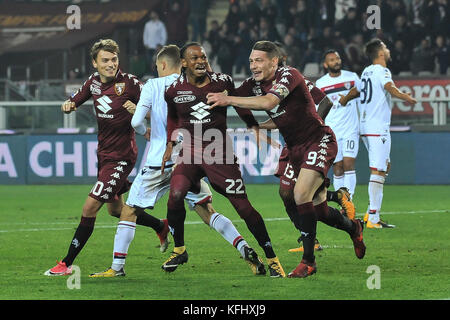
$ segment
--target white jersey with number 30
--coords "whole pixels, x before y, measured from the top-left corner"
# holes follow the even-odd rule
[[[393,82],[390,70],[378,64],[367,66],[362,73],[360,81],[357,81],[356,88],[360,94],[360,135],[376,135],[389,133],[389,130],[391,118],[391,96],[384,88],[385,84],[389,82]]]

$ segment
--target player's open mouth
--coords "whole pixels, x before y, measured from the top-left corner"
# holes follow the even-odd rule
[[[262,72],[260,71],[253,71],[253,75],[255,79],[256,78],[262,74]]]
[[[194,69],[197,71],[202,72],[206,72],[206,67],[204,66],[198,66]]]

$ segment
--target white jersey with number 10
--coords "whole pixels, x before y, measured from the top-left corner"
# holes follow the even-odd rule
[[[389,133],[389,130],[391,118],[391,97],[384,87],[386,83],[393,82],[390,70],[376,63],[365,68],[361,75],[361,79],[356,84],[356,88],[360,94],[360,135],[376,135]]]

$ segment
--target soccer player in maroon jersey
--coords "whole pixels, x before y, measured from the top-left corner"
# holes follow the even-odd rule
[[[56,266],[46,271],[45,274],[50,276],[67,275],[72,273],[71,265],[89,238],[93,231],[97,213],[106,202],[109,214],[119,218],[124,204],[122,195],[128,191],[130,184],[127,178],[135,164],[137,156],[137,149],[134,130],[131,125],[132,115],[126,110],[130,102],[136,104],[139,100],[142,84],[134,75],[123,73],[119,68],[119,47],[115,41],[110,39],[104,39],[95,43],[91,49],[91,55],[93,66],[97,71],[88,78],[79,90],[63,103],[61,110],[66,113],[74,111],[91,97],[94,101],[94,108],[98,125],[98,146],[97,150],[98,166],[97,182],[91,190],[83,206],[81,221],[74,235],[65,258],[58,262]],[[142,225],[152,227],[162,239],[167,237],[168,227],[163,221],[145,213],[139,216],[136,223]]]
[[[317,271],[314,253],[314,241],[316,237],[316,227],[318,219],[330,225],[348,232],[353,242],[356,256],[361,259],[365,253],[365,247],[362,236],[363,225],[360,220],[351,220],[336,211],[330,210],[327,204],[325,179],[329,168],[332,164],[337,152],[337,146],[334,134],[330,128],[326,126],[316,111],[314,103],[303,76],[297,69],[288,66],[282,67],[278,66],[279,58],[279,53],[275,44],[269,41],[259,41],[254,46],[249,59],[253,77],[247,80],[236,90],[239,96],[226,95],[222,92],[212,92],[207,95],[207,103],[211,105],[211,111],[220,106],[236,106],[248,109],[259,110],[265,110],[276,125],[287,143],[289,154],[289,160],[294,170],[297,180],[294,187],[294,198],[297,208],[297,219],[302,237],[304,252],[300,264],[288,276],[304,278],[313,274]]]
[[[297,219],[297,207],[295,203],[293,190],[297,179],[292,166],[289,162],[289,152],[286,144],[282,150],[276,171],[274,175],[279,178],[279,193],[289,217],[299,230]],[[314,102],[318,107],[317,112],[320,117],[324,120],[330,111],[333,104],[321,90],[314,85],[315,84],[304,77],[308,89]],[[340,189],[336,191],[331,191],[327,190],[327,200],[336,202],[343,208],[343,212],[348,216],[353,213],[353,217],[355,209],[353,204],[350,199],[350,195],[346,189]],[[282,67],[286,65],[287,55],[281,43],[274,42],[280,52],[278,66]],[[278,129],[273,121],[274,120],[270,119],[258,125],[260,129]],[[315,250],[323,250],[317,238],[315,240]],[[291,252],[303,252],[303,245],[297,248],[288,250]],[[329,185],[329,179],[325,178],[325,183],[328,188]],[[297,241],[301,243],[301,236]]]
[[[180,54],[184,70],[180,77],[167,89],[165,97],[168,107],[168,139],[167,148],[163,158],[163,164],[169,160],[176,137],[176,131],[183,131],[183,148],[178,158],[177,164],[172,174],[168,204],[168,212],[167,217],[175,243],[173,253],[162,266],[165,271],[172,272],[181,264],[187,262],[188,257],[184,241],[184,222],[186,213],[183,200],[187,192],[198,190],[200,179],[206,176],[214,189],[228,199],[241,217],[264,251],[267,259],[269,271],[272,277],[284,277],[285,275],[279,260],[275,254],[263,220],[260,214],[253,208],[248,199],[237,160],[233,152],[231,139],[226,132],[227,127],[226,120],[227,113],[226,109],[220,108],[210,111],[206,101],[206,93],[211,92],[222,92],[226,91],[233,94],[235,89],[233,81],[229,75],[207,71],[207,59],[204,49],[197,43],[190,43],[183,47]],[[242,119],[246,119],[247,127],[256,127],[257,123],[250,111],[236,108]],[[264,266],[255,251],[253,257],[245,258],[256,265],[255,274],[265,274]]]

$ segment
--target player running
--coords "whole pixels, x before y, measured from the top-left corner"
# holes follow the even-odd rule
[[[297,179],[292,166],[289,162],[289,152],[286,144],[282,150],[276,171],[274,175],[279,179],[279,194],[283,202],[287,214],[298,230],[300,229],[296,220],[297,215],[297,207],[295,203],[293,190]],[[327,96],[309,80],[305,78],[306,85],[317,108],[317,113],[322,119],[326,118],[333,105]],[[327,200],[336,202],[343,208],[343,212],[349,217],[355,216],[355,208],[346,189],[342,188],[334,192],[327,190]],[[279,61],[278,66],[282,67],[286,65],[287,55],[281,43],[275,42],[279,50]],[[278,129],[273,121],[274,120],[270,119],[260,124],[260,129]],[[302,237],[300,236],[297,241],[301,245],[297,248],[289,249],[289,252],[303,252]],[[318,251],[324,249],[316,237],[314,249]],[[327,185],[329,184],[328,178],[325,178]]]
[[[366,44],[365,49],[366,54],[372,64],[364,69],[361,75],[361,79],[346,95],[341,97],[340,104],[344,106],[353,99],[360,96],[360,133],[365,146],[368,151],[369,165],[371,172],[368,189],[369,197],[369,207],[364,219],[367,224],[367,228],[375,229],[390,228],[396,227],[393,225],[387,224],[380,219],[380,212],[382,203],[384,182],[390,163],[391,138],[390,133],[391,109],[391,95],[413,105],[418,101],[411,97],[410,93],[403,93],[394,84],[390,70],[387,67],[387,63],[391,60],[390,51],[380,39],[373,39]]]
[[[354,194],[356,185],[356,180],[355,161],[358,153],[359,145],[359,130],[358,105],[357,100],[353,100],[350,105],[344,107],[339,104],[339,94],[347,94],[350,89],[359,81],[358,75],[353,72],[342,70],[342,65],[339,53],[332,49],[325,52],[323,65],[327,73],[316,81],[316,86],[333,102],[333,106],[326,118],[325,123],[332,129],[336,136],[338,147],[338,152],[333,165],[333,184],[335,191],[343,187],[347,189],[352,198]],[[353,219],[354,215],[348,218]]]
[[[113,261],[111,267],[105,271],[93,274],[89,277],[104,277],[125,276],[124,267],[130,244],[134,238],[136,223],[136,217],[147,208],[152,209],[160,198],[169,190],[170,180],[174,162],[169,160],[161,174],[161,163],[167,140],[167,105],[164,99],[165,90],[180,76],[181,65],[179,48],[175,45],[163,46],[157,55],[156,64],[159,78],[148,80],[144,86],[137,106],[128,110],[134,114],[131,123],[136,132],[151,141],[145,165],[136,177],[131,187],[127,201],[123,208],[114,241]],[[200,193],[188,192],[185,199],[190,209],[196,211],[205,223],[218,232],[239,251],[241,255],[250,265],[254,272],[259,269],[265,273],[264,267],[255,256],[254,250],[250,247],[229,219],[216,211],[210,203],[212,194],[206,182],[201,180]],[[161,252],[166,252],[168,225],[162,241]],[[150,111],[151,128],[146,128],[145,117]]]
[[[94,108],[98,125],[98,146],[97,150],[98,164],[97,182],[91,190],[84,204],[80,223],[70,244],[66,257],[59,261],[56,266],[46,271],[44,275],[55,276],[72,274],[71,266],[93,232],[97,213],[106,202],[109,215],[120,217],[123,205],[123,194],[129,190],[129,182],[127,178],[134,167],[137,155],[137,149],[134,131],[131,125],[131,115],[126,108],[131,103],[138,103],[142,86],[141,82],[133,75],[122,72],[119,68],[119,47],[115,41],[110,39],[104,39],[95,43],[91,49],[92,64],[97,71],[88,78],[80,89],[62,105],[61,110],[66,113],[70,113],[74,111],[91,97],[94,101]],[[164,222],[143,212],[137,218],[136,224],[152,227],[158,234],[164,231]]]
[[[167,148],[163,158],[163,165],[169,160],[176,137],[175,131],[182,130],[184,135],[183,146],[171,179],[167,216],[175,243],[173,253],[164,263],[162,267],[165,271],[172,272],[181,264],[187,262],[188,256],[184,241],[184,222],[186,213],[184,208],[183,199],[188,191],[198,190],[201,179],[206,176],[214,189],[228,199],[243,220],[264,251],[267,259],[270,276],[275,277],[285,277],[284,271],[274,251],[262,217],[252,206],[249,202],[237,160],[233,152],[231,140],[226,132],[226,109],[208,110],[206,95],[209,92],[235,92],[234,84],[230,76],[224,74],[207,71],[207,59],[204,49],[197,43],[189,43],[181,49],[181,59],[184,70],[179,78],[166,92],[165,99],[168,106],[168,138]],[[248,127],[258,126],[250,111],[236,109],[237,112],[247,116],[246,121]]]
[[[317,271],[314,253],[314,241],[316,237],[316,227],[318,218],[328,224],[345,231],[349,234],[353,242],[356,256],[361,260],[365,254],[365,247],[362,235],[363,225],[360,220],[350,220],[336,210],[329,210],[326,199],[325,177],[336,156],[337,148],[334,134],[318,115],[313,101],[302,75],[297,69],[288,66],[278,67],[279,55],[276,45],[269,41],[258,41],[254,46],[250,56],[250,68],[253,74],[253,78],[247,79],[236,92],[241,96],[231,96],[221,92],[217,93],[211,92],[207,96],[212,111],[215,107],[232,105],[248,109],[259,110],[265,110],[279,129],[288,146],[290,163],[297,178],[294,188],[294,198],[297,208],[299,226],[302,236],[304,251],[300,264],[288,276],[304,278],[313,274]]]

